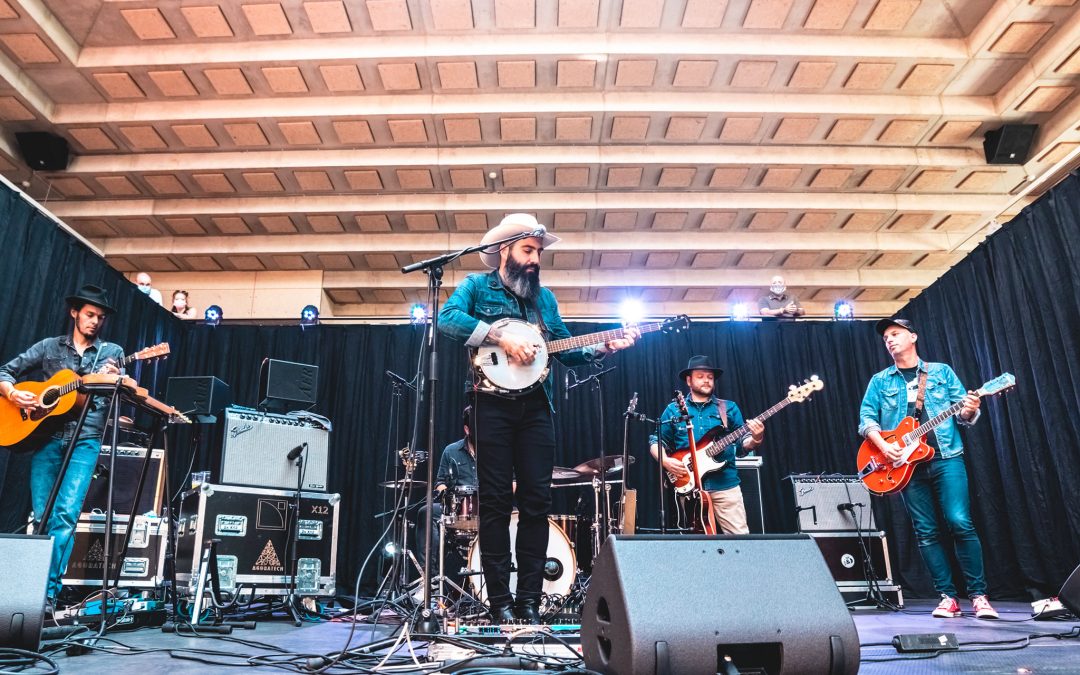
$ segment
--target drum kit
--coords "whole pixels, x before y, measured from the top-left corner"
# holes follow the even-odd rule
[[[579,541],[579,516],[568,514],[550,514],[547,554],[544,569],[543,593],[547,596],[566,596],[570,594],[579,575],[586,573],[579,565],[591,567],[591,560],[598,554],[602,540],[602,513],[614,514],[611,503],[611,488],[623,480],[616,476],[623,470],[622,456],[608,456],[584,462],[572,468],[554,466],[552,488],[591,487],[593,508],[588,540]],[[445,575],[443,567],[447,549],[453,551],[466,565],[461,571],[474,597],[485,603],[487,599],[481,568],[479,537],[479,494],[476,486],[459,485],[441,492],[442,514],[438,521],[440,541],[439,570],[440,596],[444,590],[440,586],[445,580],[464,594],[464,590]],[[380,483],[385,488],[402,490],[426,487],[425,481],[407,479]],[[516,557],[515,546],[518,524],[518,514],[515,509],[510,521],[510,546],[512,558]],[[623,518],[609,516],[608,533],[621,534]],[[511,588],[516,587],[516,571],[509,580]],[[516,560],[512,560],[512,569],[516,569]]]

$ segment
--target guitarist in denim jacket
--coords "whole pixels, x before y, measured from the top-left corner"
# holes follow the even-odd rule
[[[902,458],[903,450],[898,443],[888,443],[880,431],[895,429],[905,417],[912,416],[915,410],[920,377],[926,376],[920,423],[939,414],[957,402],[965,404],[958,415],[943,422],[924,440],[937,450],[933,458],[916,466],[909,483],[901,494],[912,521],[921,554],[942,600],[933,611],[934,617],[947,618],[962,616],[948,556],[939,540],[939,532],[947,527],[954,541],[956,556],[965,577],[966,589],[978,618],[995,619],[999,617],[986,598],[986,582],[981,544],[972,519],[963,447],[957,425],[973,425],[979,417],[980,397],[966,391],[950,365],[920,360],[916,349],[917,331],[910,321],[903,319],[883,319],[875,325],[895,363],[871,377],[861,405],[859,433],[877,446],[888,459],[894,462]]]
[[[550,487],[554,462],[555,437],[552,419],[551,372],[541,386],[514,397],[476,390],[470,381],[479,486],[479,541],[483,571],[492,618],[495,623],[524,622],[538,625],[551,503]],[[560,316],[554,293],[539,284],[541,251],[560,240],[545,231],[531,214],[511,214],[486,233],[481,243],[496,242],[518,234],[539,233],[504,245],[481,250],[481,259],[493,272],[467,276],[447,301],[439,315],[439,330],[471,347],[498,345],[512,363],[532,364],[537,351],[529,341],[491,325],[503,318],[521,319],[542,327],[546,340],[571,337]],[[558,359],[568,365],[583,364],[632,345],[639,332],[631,327],[624,338],[559,354]],[[515,500],[520,514],[515,548],[518,577],[516,602],[509,587],[511,570],[509,523]]]
[[[106,290],[87,283],[76,294],[66,298],[74,324],[71,334],[42,340],[0,367],[0,395],[23,409],[33,409],[37,400],[33,394],[15,389],[15,383],[28,379],[47,379],[66,368],[80,375],[97,373],[119,374],[118,365],[124,358],[123,348],[98,338],[106,318],[116,310],[109,304]],[[48,523],[37,525],[37,533],[53,537],[53,552],[47,592],[49,609],[53,608],[71,552],[75,527],[99,456],[108,404],[96,397],[89,397],[87,414]],[[36,432],[18,445],[18,451],[32,451],[30,480],[32,506],[36,519],[42,513],[61,466],[64,453],[77,424],[77,410],[64,417],[45,420]]]

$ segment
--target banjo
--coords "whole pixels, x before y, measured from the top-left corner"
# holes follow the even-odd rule
[[[554,354],[623,338],[625,334],[625,328],[616,329],[549,341],[545,341],[543,335],[536,326],[518,319],[505,318],[493,323],[491,327],[527,340],[535,349],[535,359],[527,365],[510,359],[502,348],[496,345],[485,345],[473,350],[471,360],[477,376],[477,390],[506,395],[518,395],[527,393],[544,381],[550,369],[550,357]],[[642,334],[658,331],[667,333],[680,331],[690,324],[688,316],[680,315],[657,323],[640,324],[636,326]]]

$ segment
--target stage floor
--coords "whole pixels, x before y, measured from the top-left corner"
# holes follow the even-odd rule
[[[995,645],[985,643],[1022,640],[1029,635],[1078,632],[1080,622],[1030,620],[1030,604],[995,602],[1002,618],[998,621],[983,621],[967,615],[954,619],[934,619],[929,613],[935,602],[915,600],[901,613],[865,609],[853,613],[862,646],[861,674],[978,672],[986,674],[1049,673],[1080,673],[1080,638],[1062,639],[1046,638],[1031,640],[1025,647],[1017,649],[1023,642]],[[235,630],[232,636],[188,637],[166,634],[157,629],[110,633],[102,647],[117,653],[93,653],[77,656],[53,655],[62,672],[134,675],[162,672],[179,675],[228,672],[227,664],[235,664],[249,672],[282,673],[282,668],[269,665],[248,665],[248,656],[258,655],[284,658],[283,651],[313,656],[341,650],[346,644],[352,624],[337,622],[309,623],[296,628],[289,620],[261,621],[255,630]],[[918,654],[899,654],[890,646],[869,646],[888,642],[899,633],[955,632],[962,650],[927,659]],[[392,625],[357,624],[351,643],[352,649],[391,634]],[[550,643],[546,653],[567,658],[569,651]],[[418,659],[424,660],[424,644],[417,641],[413,646]],[[400,664],[389,672],[440,672],[402,669]],[[409,649],[401,648],[397,655],[410,658]],[[191,650],[207,650],[215,654],[198,654]],[[361,672],[333,669],[328,672]]]

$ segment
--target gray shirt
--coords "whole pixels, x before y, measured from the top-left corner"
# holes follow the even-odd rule
[[[783,308],[793,303],[801,310],[802,306],[797,297],[792,294],[788,293],[777,295],[770,292],[760,297],[758,304],[759,309],[766,309],[775,310]],[[781,314],[773,318],[781,320],[795,320],[796,316]]]

